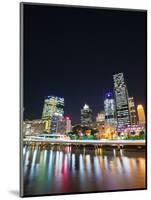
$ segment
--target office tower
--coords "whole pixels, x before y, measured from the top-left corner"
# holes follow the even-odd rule
[[[45,125],[45,132],[56,132],[57,122],[59,119],[59,117],[63,116],[64,112],[63,107],[64,109],[64,98],[59,97],[55,96],[48,96],[44,101],[43,113],[42,114],[42,119]]]
[[[129,105],[129,109],[130,117],[131,125],[137,125],[137,121],[136,112],[134,98],[133,97],[129,97],[128,99]]]
[[[115,101],[116,110],[117,124],[117,128],[119,131],[124,128],[126,128],[129,124],[130,126],[130,117],[129,113],[128,98],[128,93],[126,85],[124,79],[123,73],[119,73],[114,75],[113,76],[114,85]]]
[[[92,124],[92,111],[86,103],[83,108],[82,110],[81,108],[81,124],[84,126],[88,126]]]
[[[113,98],[113,94],[110,92],[109,92],[105,94],[104,106],[105,118],[105,124],[110,126],[115,127],[116,125],[115,110],[115,103]]]
[[[145,126],[145,116],[144,109],[142,105],[138,105],[137,107],[137,111],[138,115],[139,125]]]

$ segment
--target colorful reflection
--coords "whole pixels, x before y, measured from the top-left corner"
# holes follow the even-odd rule
[[[39,147],[33,148],[25,146],[23,150],[24,156],[24,190],[25,196],[28,195],[52,194],[59,193],[73,193],[78,192],[99,191],[103,191],[112,190],[145,188],[145,152],[140,152],[133,150],[134,151],[110,149],[110,150],[99,148],[95,150],[84,148],[86,149],[77,149],[70,147],[51,147],[48,149],[40,149]]]

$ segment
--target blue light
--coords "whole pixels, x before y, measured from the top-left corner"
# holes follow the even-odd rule
[[[105,95],[106,98],[112,98],[113,96],[112,92],[107,92]]]

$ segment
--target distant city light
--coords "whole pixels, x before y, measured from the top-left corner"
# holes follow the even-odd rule
[[[137,107],[137,110],[139,122],[140,125],[145,125],[145,114],[144,110],[143,105],[139,104]]]
[[[81,111],[81,115],[80,117],[81,123],[77,125],[82,127],[86,126],[88,128],[92,128],[96,131],[98,129],[101,134],[104,132],[116,132],[120,133],[124,132],[126,136],[130,131],[136,132],[139,130],[145,130],[145,114],[144,110],[143,105],[139,104],[137,107],[137,111],[138,121],[136,115],[136,110],[134,101],[134,97],[129,97],[127,87],[125,82],[123,73],[113,75],[114,87],[114,95],[112,91],[106,92],[104,98],[104,110],[98,113],[95,122],[93,118],[91,106],[85,103]],[[26,122],[25,130],[26,134],[33,133],[38,133],[44,131],[48,133],[59,133],[64,134],[72,131],[71,117],[67,115],[64,117],[64,98],[62,97],[50,95],[45,98],[44,103],[41,121],[38,121],[36,124],[34,121],[30,121]],[[88,134],[88,129],[86,133]],[[110,138],[111,136],[107,136]]]
[[[85,109],[89,109],[89,107],[86,103],[83,108]]]

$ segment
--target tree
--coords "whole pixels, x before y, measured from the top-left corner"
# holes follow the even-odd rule
[[[72,130],[74,134],[77,134],[82,131],[82,129],[81,125],[78,125],[74,126]]]
[[[145,135],[143,134],[145,134],[143,130],[139,132],[139,136],[141,137]]]

